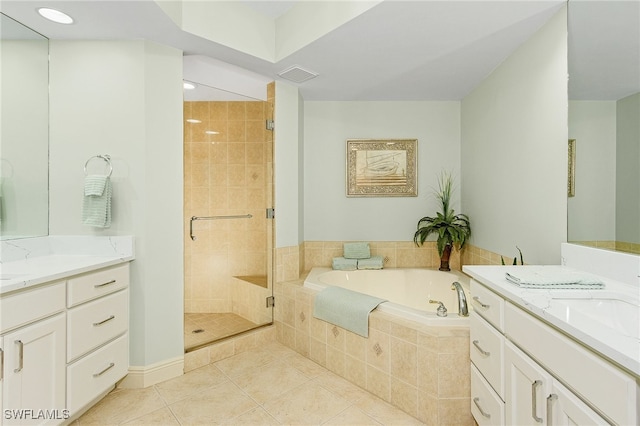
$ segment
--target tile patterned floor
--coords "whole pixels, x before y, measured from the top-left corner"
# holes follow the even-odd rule
[[[177,378],[143,389],[116,389],[76,421],[72,426],[99,425],[279,425],[422,425],[420,421],[334,374],[281,344],[271,343],[265,347],[242,353],[195,370]]]
[[[257,327],[258,325],[235,314],[231,313],[186,313],[184,319],[184,332],[185,350],[189,350],[222,338],[228,337]],[[194,333],[195,330],[204,330],[200,332]]]

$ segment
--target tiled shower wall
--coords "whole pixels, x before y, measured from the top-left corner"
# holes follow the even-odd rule
[[[274,85],[267,87],[270,101],[184,102],[184,119],[199,119],[199,123],[184,122],[184,143],[185,291],[185,312],[232,312],[234,308],[233,297],[235,276],[267,275],[272,245],[272,221],[265,218],[265,208],[272,206],[272,165],[273,136],[271,131],[266,130],[265,119],[272,117]],[[198,217],[240,215],[253,214],[251,219],[231,219],[195,221],[193,227],[196,240],[192,241],[189,235],[189,220],[193,215]],[[235,310],[248,309],[245,303],[236,303]]]

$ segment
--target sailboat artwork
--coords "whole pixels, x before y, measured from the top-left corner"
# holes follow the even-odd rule
[[[356,185],[406,185],[406,151],[395,151],[358,151],[356,154]]]
[[[347,196],[417,196],[416,181],[416,158],[417,140],[347,140]]]

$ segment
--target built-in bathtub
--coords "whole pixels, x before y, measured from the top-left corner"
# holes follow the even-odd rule
[[[290,347],[311,360],[397,407],[426,424],[470,426],[474,424],[471,414],[469,355],[469,318],[458,317],[457,291],[450,290],[453,281],[458,281],[468,291],[469,277],[459,272],[442,272],[434,270],[393,268],[369,271],[335,271],[326,268],[313,268],[304,280],[276,283],[274,289],[276,334],[278,341]],[[380,293],[376,296],[389,300],[372,311],[369,318],[369,337],[364,337],[327,322],[313,317],[315,297],[325,286],[353,284],[363,281],[360,287],[349,287],[355,291],[374,293],[376,286],[393,293]],[[436,315],[437,304],[429,304],[429,300],[438,298],[447,306],[448,316],[443,318]],[[400,296],[407,296],[403,302]]]
[[[452,282],[459,282],[463,288],[468,302],[470,301],[469,292],[469,277],[461,272],[452,271],[448,272],[421,268],[399,268],[376,270],[364,270],[344,271],[321,267],[316,267],[311,270],[304,282],[305,287],[314,290],[321,290],[329,286],[338,286],[362,293],[381,298],[387,301],[379,305],[377,310],[431,326],[463,326],[468,325],[468,317],[460,317],[457,291],[451,288]],[[443,303],[449,314],[445,317],[439,317],[436,313],[439,305],[435,303],[430,303],[431,299]]]

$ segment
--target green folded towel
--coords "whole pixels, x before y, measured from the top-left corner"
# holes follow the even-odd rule
[[[343,257],[335,257],[337,258],[333,258],[332,264],[332,268],[335,270],[356,270],[357,268],[357,260],[355,259],[346,259]]]
[[[380,256],[373,256],[368,259],[358,259],[357,268],[362,270],[367,269],[383,269],[384,259]]]
[[[315,298],[313,316],[317,318],[358,334],[364,337],[368,337],[368,321],[370,312],[386,300],[343,288],[330,286],[320,291]]]
[[[344,258],[351,259],[366,259],[371,257],[369,242],[349,242],[343,244],[343,254]]]
[[[96,227],[105,228],[109,227],[111,223],[111,206],[112,186],[109,176],[102,176],[90,175],[85,178],[85,186],[83,202],[82,217],[83,224]]]

